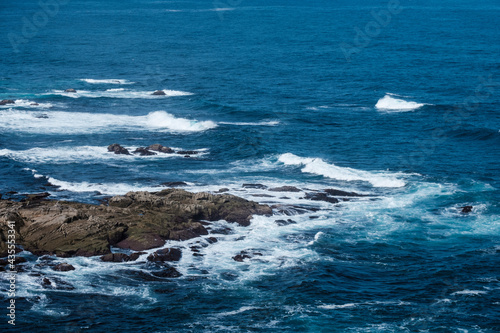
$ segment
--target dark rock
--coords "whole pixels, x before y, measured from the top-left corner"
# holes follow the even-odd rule
[[[290,219],[285,220],[281,219],[279,220],[275,220],[275,223],[279,226],[284,226],[292,224],[296,224],[296,222]]]
[[[38,103],[30,103],[30,106],[37,106],[40,104]]]
[[[164,153],[174,153],[174,152],[171,148],[163,146],[160,144],[153,144],[146,148],[153,151],[156,151]]]
[[[237,256],[232,257],[232,259],[239,262],[243,262],[246,259],[250,259],[254,257],[252,256],[262,256],[262,254],[258,252],[248,253],[250,252],[245,251],[241,251],[240,254],[236,255]]]
[[[141,255],[146,254],[146,252],[135,252],[130,255],[130,261],[136,261]]]
[[[308,192],[310,193],[306,193],[305,198],[310,200],[317,201],[323,201],[331,203],[338,203],[339,201],[338,199],[331,197],[329,197],[326,193],[322,193]]]
[[[27,262],[27,259],[23,257],[16,256],[14,259],[13,264],[15,265]],[[0,266],[6,266],[11,264],[11,262],[7,259],[0,259]]]
[[[139,147],[132,153],[136,154],[140,154],[140,156],[145,156],[158,155],[155,153],[150,151],[146,148],[143,147]]]
[[[186,155],[195,155],[199,153],[196,151],[177,151],[177,154]]]
[[[461,213],[469,213],[473,210],[473,206],[463,206],[465,207],[461,207]]]
[[[162,90],[158,90],[152,93],[152,95],[154,95],[161,96],[166,95],[164,91]]]
[[[315,212],[319,210],[318,208],[292,205],[274,205],[270,207],[274,209],[279,213],[289,216],[291,216],[305,214],[311,212]]]
[[[229,191],[229,188],[222,188],[217,191],[214,193],[224,193]]]
[[[148,261],[156,262],[175,261],[179,261],[182,255],[182,251],[180,249],[176,248],[168,248],[164,249],[161,249],[150,255],[147,258]]]
[[[174,267],[168,267],[168,268],[161,271],[155,271],[151,273],[153,275],[157,277],[168,278],[176,278],[182,276],[182,274],[177,271]]]
[[[75,269],[72,265],[65,263],[61,263],[51,268],[56,271],[61,271],[63,272],[68,271],[75,270]]]
[[[269,190],[269,191],[282,192],[301,192],[301,190],[296,187],[292,186],[281,186],[283,187],[278,187],[270,189]]]
[[[50,196],[50,194],[46,192],[43,193],[29,194],[26,195],[26,199],[22,200],[23,202],[25,201],[32,202],[36,201],[40,201],[46,198],[46,197]]]
[[[330,195],[335,196],[345,196],[358,197],[367,196],[353,192],[349,192],[333,189],[325,189],[324,192]]]
[[[205,239],[211,244],[218,242],[217,238],[213,237],[209,237]]]
[[[6,100],[1,100],[0,103],[0,105],[13,104],[15,104],[15,101],[13,100],[4,99]]]
[[[259,197],[270,198],[274,197],[274,196],[266,194],[252,194],[252,197]]]
[[[130,155],[129,151],[125,148],[120,145],[115,143],[109,146],[108,147],[108,152],[113,152],[116,154],[121,154]]]
[[[131,260],[131,259],[127,254],[121,253],[110,253],[100,257],[100,259],[105,262],[127,262]]]
[[[267,186],[266,186],[262,184],[243,184],[242,187],[245,188],[263,189],[267,189]]]
[[[157,234],[141,233],[129,236],[124,240],[115,245],[118,247],[125,249],[130,249],[136,251],[141,251],[159,247],[163,246],[165,244],[165,240]]]
[[[42,283],[43,286],[48,286],[52,285],[51,281],[47,278],[43,278]]]
[[[178,182],[165,182],[160,185],[171,187],[186,186],[188,186],[188,184],[184,182],[180,181],[176,181]]]
[[[74,89],[70,88],[71,89],[66,89],[65,92],[70,93],[74,93],[78,92]]]
[[[47,119],[49,118],[47,114],[40,114],[34,117],[37,117],[35,118],[42,119]]]

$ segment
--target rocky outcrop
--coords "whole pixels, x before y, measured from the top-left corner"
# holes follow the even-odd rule
[[[64,272],[74,270],[76,269],[71,265],[66,263],[62,263],[53,267],[52,269],[56,271],[60,271]]]
[[[465,207],[461,207],[461,213],[467,214],[468,213],[472,212],[473,208],[473,206],[463,206]]]
[[[269,189],[269,191],[280,192],[301,192],[301,190],[296,187],[292,186],[281,186],[283,187],[278,187]]]
[[[162,96],[166,95],[164,91],[162,90],[158,90],[154,92],[153,91],[152,95],[161,96]]]
[[[177,154],[186,155],[195,155],[199,153],[196,151],[177,151]]]
[[[6,100],[1,100],[0,103],[0,105],[15,104],[15,102],[16,101],[12,100],[4,99]]]
[[[163,153],[174,153],[174,150],[168,147],[166,147],[160,144],[154,144],[149,146],[146,148],[149,150],[160,152]]]
[[[139,154],[141,156],[147,156],[158,155],[155,153],[150,151],[146,148],[142,147],[138,147],[133,153],[135,154]]]
[[[65,92],[68,93],[74,93],[78,92],[74,89],[70,88],[71,89],[66,89]]]
[[[166,189],[157,193],[141,192],[130,192],[122,196],[116,196],[109,199],[109,206],[87,204],[39,199],[34,201],[19,202],[0,200],[0,254],[5,254],[9,223],[16,229],[16,242],[35,255],[51,254],[63,257],[76,256],[90,256],[111,254],[110,246],[140,251],[163,246],[166,240],[184,240],[209,234],[202,221],[216,221],[221,219],[247,226],[254,214],[272,214],[271,207],[230,195],[218,195],[207,193],[193,193],[178,189]],[[113,262],[116,257],[111,257]]]
[[[180,249],[176,248],[168,248],[164,249],[161,249],[150,255],[147,258],[148,261],[156,262],[175,261],[179,261],[182,256],[182,253]]]
[[[115,144],[111,144],[107,149],[108,149],[108,152],[113,152],[116,154],[121,154],[130,155],[129,151],[127,149],[116,143]]]

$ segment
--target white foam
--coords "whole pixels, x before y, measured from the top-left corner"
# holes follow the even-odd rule
[[[78,193],[95,192],[99,192],[103,194],[114,195],[123,195],[131,191],[146,191],[153,192],[161,190],[161,187],[145,186],[138,184],[112,183],[99,183],[99,184],[87,182],[70,182],[64,181],[49,177],[48,181],[52,184],[59,187],[60,190],[65,190]]]
[[[47,163],[59,164],[72,163],[89,163],[99,161],[116,162],[123,163],[128,161],[133,162],[139,159],[153,159],[176,158],[183,158],[184,155],[173,153],[169,154],[159,153],[155,155],[145,156],[136,155],[131,153],[138,147],[126,147],[132,155],[125,155],[108,152],[107,147],[95,146],[73,146],[69,147],[45,148],[33,148],[26,150],[20,150],[0,149],[0,156],[4,156],[19,162],[40,164]],[[209,153],[207,149],[197,149],[197,157],[203,156]],[[33,170],[27,169],[32,172],[35,178],[39,178],[44,177]],[[186,150],[181,148],[177,148],[174,150]]]
[[[34,108],[38,109],[42,108],[44,109],[48,108],[52,108],[54,105],[50,103],[38,103],[34,101],[23,99],[16,99],[18,100],[14,100],[15,104],[10,104],[0,105],[0,108],[4,108],[4,109],[21,107],[24,108]]]
[[[103,98],[101,97],[110,98],[137,99],[155,99],[169,97],[182,96],[186,96],[193,95],[193,93],[181,91],[171,90],[166,89],[162,90],[166,95],[153,95],[153,91],[139,91],[122,88],[120,89],[110,89],[103,91],[96,91],[78,90],[77,89],[75,93],[67,92],[63,90],[54,90],[50,93],[42,94],[44,96],[56,95],[74,98],[79,98],[83,97],[88,98]]]
[[[461,290],[463,291],[458,291],[451,294],[454,295],[464,295],[477,296],[485,294],[487,294],[487,292],[486,291],[478,290]]]
[[[410,111],[415,110],[427,104],[419,103],[398,98],[392,96],[398,96],[393,94],[387,93],[383,98],[379,99],[375,106],[376,109],[387,111]]]
[[[354,308],[358,306],[358,304],[354,303],[348,303],[344,304],[338,304],[340,305],[335,304],[319,305],[318,308],[323,309],[331,310],[340,309],[350,308]]]
[[[201,121],[183,118],[178,118],[164,111],[156,111],[144,116],[134,116],[99,113],[63,112],[53,112],[45,114],[46,118],[39,118],[39,113],[27,111],[9,110],[0,113],[0,130],[5,131],[52,134],[65,133],[63,134],[102,133],[124,130],[149,130],[175,132],[196,132],[203,131],[217,127],[217,123],[210,121]]]
[[[280,124],[280,122],[278,121],[262,121],[260,122],[219,122],[218,124],[230,125],[239,126],[276,126]]]
[[[279,161],[287,165],[294,165],[303,166],[302,172],[315,174],[330,178],[347,181],[363,181],[371,183],[375,187],[402,187],[406,185],[405,181],[397,178],[392,174],[379,172],[371,172],[345,167],[340,167],[326,162],[320,158],[303,158],[290,153],[286,153],[279,156]]]
[[[126,85],[130,84],[134,84],[136,82],[127,81],[129,80],[119,79],[80,79],[80,81],[82,81],[86,82],[90,84],[122,84]]]

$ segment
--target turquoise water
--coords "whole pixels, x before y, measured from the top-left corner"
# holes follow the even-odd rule
[[[17,321],[15,329],[2,320],[3,331],[44,332],[98,332],[109,331],[154,332],[500,332],[500,236],[500,116],[498,1],[387,2],[381,1],[199,1],[59,1],[44,10],[36,0],[1,3],[0,99],[13,99],[17,103],[0,106],[0,194],[18,200],[21,194],[48,191],[52,198],[96,203],[102,198],[135,190],[158,191],[164,182],[183,181],[189,191],[215,191],[226,187],[233,194],[276,207],[274,217],[256,217],[246,229],[219,220],[211,228],[217,244],[202,238],[165,244],[182,248],[183,258],[173,266],[183,275],[175,280],[153,275],[159,268],[146,264],[145,256],[134,263],[103,263],[97,258],[54,259],[73,264],[77,270],[61,274],[39,264],[41,260],[24,251],[28,271],[18,275]],[[198,151],[191,155],[124,156],[107,153],[107,145],[117,142],[131,150],[156,143],[182,150]],[[333,188],[365,194],[337,204],[306,199],[308,193]],[[244,250],[261,254],[241,263],[231,258]],[[297,186],[301,192],[273,192],[268,189],[285,185]],[[59,282],[51,290],[41,286],[43,276]],[[474,206],[470,214],[461,213],[461,206]],[[242,187],[247,183],[262,184],[267,188]],[[201,256],[193,256],[190,246],[198,246]],[[155,90],[165,90],[166,96],[151,96]],[[289,219],[296,223],[285,225],[275,221]],[[9,302],[3,291],[2,304]],[[78,93],[64,93],[70,87]]]

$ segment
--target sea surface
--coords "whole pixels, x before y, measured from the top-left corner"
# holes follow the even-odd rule
[[[144,0],[14,0],[0,3],[0,99],[13,99],[16,103],[0,106],[0,194],[17,200],[27,193],[49,192],[53,199],[98,203],[106,197],[133,191],[159,191],[169,182],[186,182],[184,189],[197,192],[229,188],[229,193],[275,207],[273,217],[255,216],[248,228],[218,220],[211,227],[211,234],[183,242],[170,241],[164,246],[182,248],[183,258],[173,266],[183,275],[176,279],[155,276],[144,255],[136,262],[104,263],[97,258],[51,258],[75,266],[75,272],[55,272],[27,251],[18,254],[28,259],[25,272],[17,274],[16,327],[7,324],[8,282],[1,272],[1,332],[500,332],[500,3],[496,0],[391,1],[201,0],[158,1]],[[157,143],[198,154],[159,154],[155,156],[117,155],[107,152],[108,145],[118,143],[130,150]],[[336,189],[365,195],[340,198],[340,203],[308,200],[308,192]],[[268,189],[287,185],[299,188],[301,192],[273,192]],[[231,259],[242,251],[259,254],[240,262]],[[52,289],[41,286],[44,276],[56,282]],[[155,90],[165,90],[165,96],[152,96]],[[471,213],[461,213],[464,206],[473,206]],[[216,237],[219,242],[211,244],[206,237]],[[196,257],[190,247],[199,246]],[[63,92],[72,87],[77,93]]]

